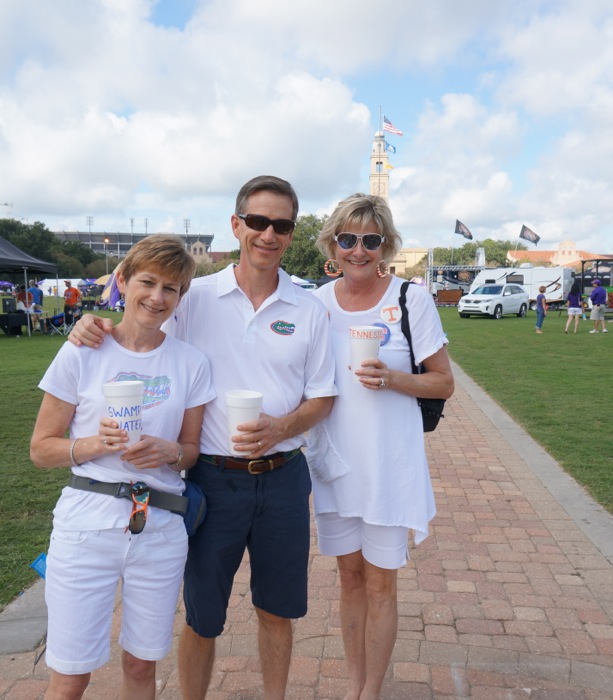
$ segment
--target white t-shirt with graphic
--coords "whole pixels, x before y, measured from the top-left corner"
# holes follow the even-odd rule
[[[39,384],[44,391],[77,407],[69,430],[71,438],[87,437],[98,433],[100,418],[105,415],[106,403],[102,393],[102,383],[124,380],[141,380],[145,383],[142,417],[142,433],[174,441],[179,437],[185,410],[207,403],[215,397],[208,360],[200,351],[168,335],[155,350],[141,353],[126,350],[109,335],[100,349],[78,348],[69,343],[63,345]],[[54,512],[54,526],[74,530],[86,530],[125,526],[131,510],[131,501],[65,487]],[[71,468],[75,474],[106,482],[145,481],[151,488],[180,495],[184,488],[180,474],[166,465],[153,469],[139,470],[113,454]],[[150,507],[147,525],[148,530],[164,524],[172,514],[168,511]]]

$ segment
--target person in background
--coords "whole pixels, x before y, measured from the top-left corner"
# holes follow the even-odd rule
[[[42,311],[43,305],[43,294],[42,290],[38,286],[38,285],[34,280],[30,280],[29,285],[28,292],[30,292],[32,296],[35,310]]]
[[[179,472],[192,466],[198,458],[204,404],[214,398],[209,365],[204,354],[164,333],[160,326],[170,316],[189,287],[196,264],[178,236],[152,235],[138,242],[127,254],[117,275],[119,285],[126,298],[126,311],[100,351],[64,344],[40,382],[44,395],[31,441],[31,460],[40,468],[72,467],[72,475],[56,506],[47,563],[45,594],[48,611],[46,658],[51,674],[45,700],[79,700],[88,686],[91,672],[107,663],[110,657],[110,634],[117,587],[121,580],[122,618],[119,642],[123,650],[120,700],[153,700],[156,694],[155,666],[171,649],[174,618],[187,552],[187,535],[183,518],[177,512],[184,486]],[[141,440],[126,448],[127,432],[105,413],[102,383],[122,380],[139,380],[145,382]]]
[[[284,700],[292,651],[292,619],[304,616],[307,610],[307,575],[310,539],[309,497],[312,485],[302,447],[305,441],[303,434],[329,413],[336,390],[326,311],[312,292],[299,288],[280,267],[281,258],[291,244],[298,211],[298,197],[289,182],[273,176],[257,176],[240,188],[229,224],[240,245],[240,261],[215,274],[195,280],[175,314],[164,326],[165,330],[205,351],[210,361],[217,398],[208,405],[200,443],[200,458],[189,477],[201,486],[207,498],[207,523],[190,539],[184,586],[186,622],[179,645],[179,675],[183,700],[202,700],[206,695],[214,665],[216,638],[223,632],[233,580],[246,549],[250,555],[252,600],[258,619],[258,642],[265,700]],[[242,457],[230,454],[224,393],[238,388],[254,390],[264,394],[260,419],[238,426],[243,434],[232,439]],[[100,344],[112,321],[88,315],[77,324],[69,339]]]
[[[455,386],[446,349],[446,338],[433,300],[425,286],[410,284],[406,298],[416,363],[424,363],[426,374],[411,374],[410,349],[401,328],[400,289],[404,280],[388,273],[388,262],[394,258],[403,241],[394,225],[390,209],[382,197],[357,193],[339,203],[323,226],[316,245],[329,259],[325,267],[327,274],[343,276],[313,292],[329,311],[338,395],[329,416],[309,432],[307,458],[311,467],[319,548],[322,554],[336,557],[341,581],[340,616],[349,681],[345,700],[373,700],[378,699],[397,635],[397,571],[407,563],[409,529],[414,530],[416,545],[427,536],[429,522],[435,515],[435,506],[425,449],[422,416],[416,397],[450,398]],[[375,325],[385,330],[378,358],[350,368],[349,327]]]
[[[32,305],[34,330],[38,330],[47,333],[47,327],[46,320],[42,318],[43,306],[43,293],[42,291],[34,280],[30,280],[28,291],[31,293],[33,301]]]
[[[602,332],[607,333],[608,331],[605,325],[605,311],[607,300],[606,290],[603,288],[599,279],[594,279],[592,283],[593,288],[590,297],[592,303],[592,307],[590,315],[590,319],[594,322],[594,328],[590,332],[591,334],[598,333],[599,325],[602,327]]]
[[[542,334],[542,327],[544,319],[547,314],[547,308],[545,292],[546,292],[546,286],[539,286],[539,293],[536,298],[536,315],[537,319],[536,322],[535,330],[537,334]]]
[[[19,310],[28,312],[31,307],[33,302],[33,298],[32,293],[24,286],[16,285],[14,289],[15,296],[17,308]]]
[[[65,280],[66,288],[64,292],[64,306],[65,324],[70,325],[73,323],[77,308],[80,302],[82,295],[78,288],[73,286],[70,280]]]
[[[579,281],[575,279],[570,290],[567,298],[568,306],[568,316],[564,332],[567,334],[571,323],[574,317],[574,333],[576,334],[578,330],[579,322],[582,312],[582,296]]]

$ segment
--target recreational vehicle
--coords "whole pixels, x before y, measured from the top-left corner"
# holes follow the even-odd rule
[[[508,283],[521,285],[528,294],[530,309],[534,310],[536,306],[536,298],[539,293],[539,288],[544,285],[547,304],[553,309],[558,308],[566,303],[566,299],[572,285],[575,275],[574,271],[564,267],[522,267],[512,268],[491,268],[485,269],[478,273],[473,282],[470,289],[471,293],[478,287],[489,284],[501,284]]]

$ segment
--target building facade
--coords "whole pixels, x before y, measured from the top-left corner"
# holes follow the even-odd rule
[[[77,242],[87,246],[95,252],[117,258],[123,258],[135,243],[151,234],[147,233],[96,232],[90,231],[83,232],[77,231],[54,231],[53,233],[60,241]],[[183,240],[185,245],[190,251],[197,262],[207,261],[214,237],[214,235],[194,234],[182,234],[174,234]]]

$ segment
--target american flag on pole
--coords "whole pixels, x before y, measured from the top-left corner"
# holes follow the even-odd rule
[[[469,229],[461,222],[458,220],[456,220],[455,233],[463,235],[466,239],[471,240],[473,239],[473,236]]]
[[[388,132],[399,136],[403,136],[403,132],[395,127],[389,119],[388,119],[384,115],[383,120],[383,129]]]
[[[533,243],[536,245],[541,238],[533,231],[529,228],[522,224],[522,228],[519,237],[523,239]]]

